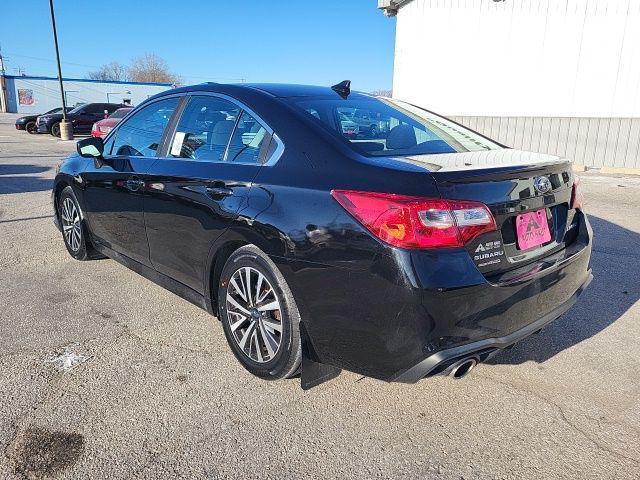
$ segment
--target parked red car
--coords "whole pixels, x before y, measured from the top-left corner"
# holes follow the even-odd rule
[[[116,110],[108,117],[93,124],[91,136],[96,137],[105,137],[112,129],[118,123],[134,108],[132,107],[120,108]]]

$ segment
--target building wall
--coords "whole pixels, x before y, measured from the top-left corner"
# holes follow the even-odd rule
[[[610,118],[542,117],[515,117],[449,116],[454,120],[504,144],[514,148],[557,155],[572,159],[577,167],[596,168],[611,172],[640,173],[640,118]]]
[[[640,168],[638,145],[640,114],[640,0],[516,0],[414,0],[399,8],[397,19],[393,95],[455,118],[468,125],[511,146],[565,155],[588,167]]]
[[[65,79],[63,83],[65,88],[67,105],[72,106],[77,103],[104,102],[122,103],[125,99],[129,99],[132,105],[137,105],[149,97],[170,88],[169,84],[156,84],[125,82],[107,82],[77,79]],[[18,113],[41,113],[61,106],[61,102],[59,84],[57,78],[12,76],[7,76],[5,80],[7,97],[8,111]]]

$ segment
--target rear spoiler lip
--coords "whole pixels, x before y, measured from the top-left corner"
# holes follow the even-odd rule
[[[481,168],[466,169],[463,167],[453,169],[439,170],[431,170],[430,172],[436,183],[466,183],[482,181],[496,181],[522,178],[528,176],[542,175],[547,173],[564,170],[571,170],[572,162],[567,159],[554,160],[530,164],[518,165],[510,165]]]

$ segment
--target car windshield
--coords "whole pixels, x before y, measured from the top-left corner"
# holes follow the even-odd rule
[[[60,106],[59,108],[55,108],[51,110],[46,112],[44,115],[51,114],[61,113],[62,112],[62,108]]]
[[[71,111],[67,112],[73,114],[77,113],[81,113],[83,108],[84,108],[85,104],[75,106]]]
[[[123,118],[128,113],[132,110],[130,109],[119,109],[115,111],[108,117],[111,118]]]
[[[334,133],[348,140],[353,148],[360,153],[375,156],[432,154],[492,150],[503,148],[498,144],[441,116],[402,101],[386,98],[367,97],[361,95],[347,99],[296,97],[289,99],[293,104]],[[340,123],[346,120],[358,125],[358,135],[347,134]]]

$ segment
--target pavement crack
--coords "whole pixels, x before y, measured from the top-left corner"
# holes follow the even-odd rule
[[[616,451],[608,446],[601,443],[587,432],[581,428],[568,417],[564,409],[557,403],[551,399],[536,392],[510,382],[501,381],[491,377],[479,374],[475,375],[484,379],[518,391],[526,393],[553,407],[559,414],[560,419],[573,430],[595,446],[598,449],[615,457],[629,461],[640,467],[640,460],[626,455]]]
[[[118,336],[113,343],[117,343],[122,336],[126,335],[146,345],[153,347],[163,347],[172,349],[181,350],[194,354],[212,357],[214,355],[206,350],[196,349],[184,346],[158,341],[153,341],[138,334],[132,331],[129,325],[118,322],[115,323],[123,329],[123,334]]]

